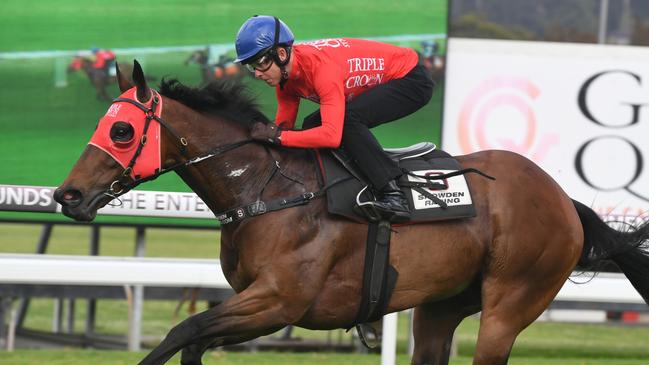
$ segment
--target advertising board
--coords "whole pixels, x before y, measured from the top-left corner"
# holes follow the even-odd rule
[[[649,74],[649,48],[561,43],[487,40],[450,38],[448,43],[447,66],[442,147],[452,154],[464,154],[487,149],[504,149],[514,151],[531,159],[552,176],[572,198],[591,206],[601,215],[646,217],[649,209],[649,175],[644,162],[649,156]]]

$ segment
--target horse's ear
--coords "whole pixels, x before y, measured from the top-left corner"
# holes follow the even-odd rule
[[[134,82],[137,89],[137,97],[140,102],[144,102],[148,101],[151,95],[151,92],[148,86],[141,66],[136,59],[134,60],[134,64],[132,77]]]
[[[123,75],[120,71],[118,64],[119,63],[115,63],[117,78],[118,83],[120,90],[122,93],[131,88],[134,86],[128,79],[128,78]]]

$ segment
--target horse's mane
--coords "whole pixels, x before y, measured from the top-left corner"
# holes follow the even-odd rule
[[[193,87],[185,86],[176,79],[171,79],[167,80],[163,79],[160,85],[160,94],[178,101],[191,108],[197,111],[210,113],[227,118],[248,127],[254,123],[260,121],[265,123],[269,122],[268,118],[259,110],[259,106],[251,95],[249,90],[246,85],[241,82],[230,80],[216,80],[202,87]]]

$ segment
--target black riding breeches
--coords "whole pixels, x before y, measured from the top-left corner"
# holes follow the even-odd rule
[[[418,65],[402,78],[392,80],[384,84],[379,85],[361,94],[346,104],[342,141],[342,145],[348,156],[352,158],[376,190],[380,189],[390,181],[398,177],[402,174],[396,163],[389,158],[369,129],[404,117],[416,111],[428,103],[433,93],[434,82],[423,66]],[[313,128],[321,124],[320,109],[305,118],[303,122],[303,129]]]

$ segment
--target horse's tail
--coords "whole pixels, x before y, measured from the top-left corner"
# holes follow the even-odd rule
[[[645,302],[649,304],[649,220],[636,227],[629,225],[624,230],[616,230],[607,224],[589,207],[577,201],[572,200],[582,224],[584,235],[584,245],[581,257],[578,263],[577,268],[597,271],[598,264],[605,260],[612,260],[626,276],[634,287],[641,295]]]

